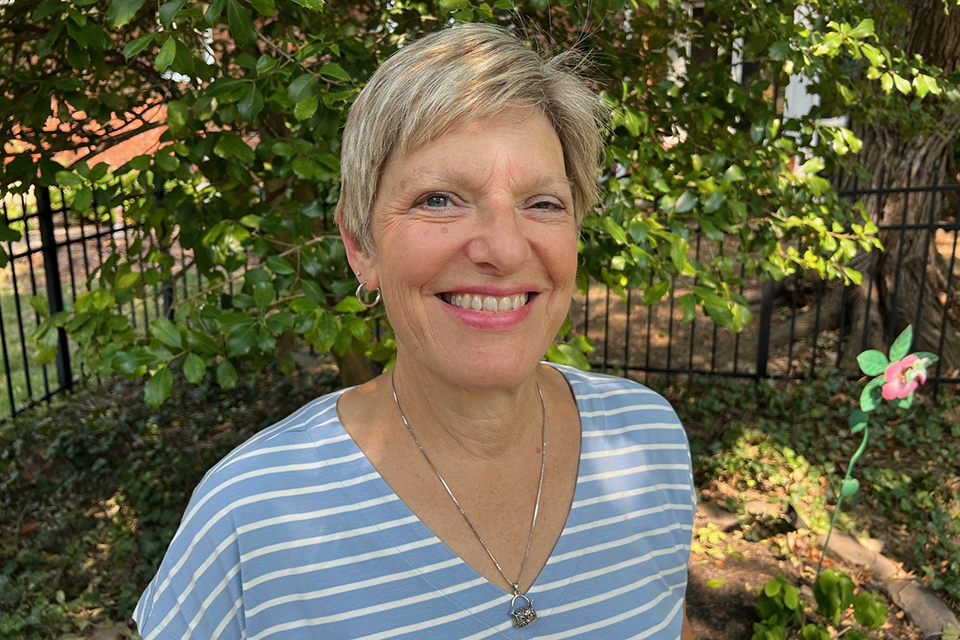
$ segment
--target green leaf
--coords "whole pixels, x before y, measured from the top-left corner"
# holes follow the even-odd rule
[[[683,313],[682,322],[689,322],[695,318],[696,314],[696,299],[694,293],[686,293],[677,300],[678,306],[682,309]]]
[[[253,122],[264,106],[264,97],[255,84],[250,84],[243,96],[237,104],[238,112],[243,121],[248,122]]]
[[[705,586],[711,589],[716,589],[724,585],[727,582],[723,579],[713,579],[706,581]]]
[[[878,629],[887,621],[887,617],[889,612],[883,598],[877,593],[866,591],[861,591],[855,598],[853,603],[855,620],[860,624],[866,627],[871,631]]]
[[[605,231],[620,245],[624,245],[628,243],[627,235],[623,227],[612,218],[609,216],[602,216],[600,219],[600,226]]]
[[[254,345],[255,335],[255,326],[252,323],[238,327],[234,332],[228,333],[226,340],[226,351],[228,357],[236,357],[245,355],[250,352]]]
[[[169,37],[162,46],[157,56],[155,63],[159,71],[164,72],[172,63],[176,53],[176,41],[173,37]]]
[[[841,489],[841,494],[844,498],[853,496],[859,491],[860,485],[859,481],[854,478],[847,478],[844,482]]]
[[[169,319],[162,317],[157,317],[150,324],[150,333],[165,345],[175,349],[180,349],[182,346],[182,340],[179,330]]]
[[[292,81],[288,87],[287,95],[291,102],[296,104],[309,97],[316,95],[318,83],[316,77],[312,74],[307,73],[299,76]]]
[[[165,28],[170,28],[171,25],[176,15],[182,7],[186,4],[186,0],[171,0],[161,5],[159,11],[160,24]]]
[[[82,183],[81,178],[71,171],[63,170],[61,171],[57,171],[55,175],[55,180],[58,185],[62,187],[69,187],[76,186]]]
[[[172,100],[167,105],[167,124],[173,134],[177,134],[185,129],[189,118],[188,109],[187,105],[183,102],[178,100]]]
[[[253,286],[253,298],[256,305],[260,308],[268,308],[273,302],[275,298],[275,290],[271,282],[261,282]]]
[[[697,197],[692,192],[685,190],[676,201],[674,208],[675,212],[680,214],[685,213],[693,209],[697,203]]]
[[[9,227],[4,221],[0,221],[0,241],[5,242],[18,242],[21,238],[21,233],[18,231]]]
[[[857,409],[851,413],[848,423],[852,434],[856,434],[863,430],[867,426],[869,419],[869,415],[861,410]]]
[[[155,372],[147,382],[145,386],[145,399],[148,404],[157,409],[170,394],[173,386],[173,378],[172,373],[166,365],[164,364]]]
[[[325,4],[325,0],[292,0],[297,4],[306,8],[311,9],[315,11],[319,11],[323,8]]]
[[[301,285],[304,294],[307,299],[319,306],[325,305],[326,303],[325,297],[321,288],[316,282],[308,280],[302,280]]]
[[[737,182],[745,180],[745,174],[738,164],[732,164],[724,171],[724,179],[725,179],[731,182]],[[761,124],[761,136],[765,131],[765,127]]]
[[[326,63],[320,70],[320,75],[334,79],[349,82],[353,79],[351,77],[338,63]]]
[[[194,384],[198,384],[202,381],[206,371],[206,363],[199,355],[192,353],[185,358],[183,368],[184,374],[188,381]]]
[[[347,296],[339,301],[333,310],[342,313],[354,313],[363,312],[365,309],[354,296]]]
[[[870,35],[874,34],[874,19],[864,19],[848,33],[848,36],[852,38],[860,39]]]
[[[546,355],[547,360],[558,364],[570,366],[585,371],[590,371],[590,366],[585,355],[580,351],[568,344],[550,345]]]
[[[769,56],[772,60],[781,61],[785,60],[790,53],[791,49],[789,43],[784,41],[779,41],[771,45],[769,49]]]
[[[892,74],[894,83],[897,89],[901,93],[905,95],[909,94],[911,90],[911,86],[909,81],[901,76],[895,73]]]
[[[889,364],[888,356],[877,350],[868,350],[861,353],[857,358],[858,364],[865,375],[874,376],[882,374]]]
[[[107,16],[107,21],[115,29],[122,27],[131,21],[137,12],[144,4],[144,0],[112,0],[110,6]]]
[[[288,261],[277,255],[267,258],[266,263],[267,268],[280,275],[292,275],[296,273],[295,269]]]
[[[907,356],[913,341],[913,330],[911,324],[896,338],[890,349],[890,360],[895,361],[900,360]]]
[[[273,16],[276,12],[276,9],[274,0],[248,0],[252,7],[260,14],[267,17]]]
[[[231,34],[238,45],[245,46],[254,44],[257,39],[257,35],[253,25],[250,13],[242,6],[238,0],[227,0],[227,8],[228,22]]]
[[[224,389],[230,389],[235,386],[238,378],[236,369],[229,359],[223,359],[218,366],[217,371],[217,383]]]
[[[146,47],[150,45],[157,35],[157,32],[153,32],[132,40],[126,44],[123,50],[123,54],[126,60],[130,59],[143,51]]]
[[[881,388],[885,381],[882,376],[875,378],[868,383],[863,390],[860,397],[860,407],[861,411],[868,413],[876,408],[880,403],[882,399]]]
[[[308,96],[296,104],[294,111],[294,117],[299,121],[307,120],[315,114],[319,105],[319,98],[316,96]]]
[[[93,198],[93,192],[89,186],[84,186],[76,192],[73,202],[73,209],[78,212],[86,212],[91,209]]]
[[[654,304],[660,301],[669,290],[671,285],[670,280],[662,280],[646,289],[642,297],[644,304]]]

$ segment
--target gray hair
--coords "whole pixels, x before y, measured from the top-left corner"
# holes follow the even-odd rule
[[[471,23],[438,30],[397,51],[377,69],[350,109],[342,140],[340,197],[337,210],[346,231],[353,236],[363,251],[372,252],[371,221],[380,174],[391,155],[410,152],[472,120],[493,116],[509,108],[535,107],[549,119],[561,142],[567,176],[571,184],[577,225],[597,202],[597,181],[602,142],[599,131],[604,113],[597,96],[573,70],[577,57],[569,53],[549,58],[528,48],[509,31],[492,25]]]

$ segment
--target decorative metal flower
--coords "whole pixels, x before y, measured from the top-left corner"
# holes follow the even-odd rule
[[[916,389],[927,380],[927,368],[938,360],[938,355],[926,352],[907,354],[913,341],[913,326],[908,326],[897,338],[891,346],[889,356],[877,350],[866,350],[858,356],[858,364],[865,375],[873,377],[864,388],[860,397],[860,408],[853,411],[849,420],[851,434],[863,432],[861,444],[850,460],[827,535],[817,572],[819,576],[835,524],[841,508],[843,499],[856,494],[860,486],[858,480],[851,477],[854,465],[865,450],[869,435],[868,427],[869,413],[878,407],[882,400],[895,401],[901,409],[911,407]]]

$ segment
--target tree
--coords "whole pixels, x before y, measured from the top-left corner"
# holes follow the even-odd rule
[[[676,281],[686,320],[703,311],[718,323],[738,329],[750,319],[746,301],[734,289],[740,277],[783,277],[800,268],[850,284],[861,283],[861,270],[846,263],[879,242],[863,208],[843,203],[822,173],[855,170],[862,142],[851,128],[823,125],[818,114],[784,119],[776,90],[797,72],[813,78],[826,103],[848,107],[860,131],[906,123],[923,133],[947,126],[960,96],[940,69],[897,48],[898,26],[878,30],[872,17],[883,2],[732,3],[709,1],[699,13],[675,0],[522,2],[329,2],[318,0],[216,0],[200,4],[170,0],[157,7],[140,0],[112,0],[108,7],[88,0],[18,0],[0,7],[0,135],[8,161],[0,168],[0,188],[24,189],[30,184],[65,184],[73,190],[75,208],[106,210],[122,199],[117,177],[132,175],[145,193],[127,213],[143,228],[129,255],[108,260],[72,310],[51,316],[38,334],[42,358],[52,358],[54,327],[63,326],[81,342],[80,357],[100,374],[150,375],[147,398],[160,403],[172,387],[171,364],[180,363],[192,381],[215,363],[220,384],[231,386],[241,361],[261,365],[280,355],[288,366],[291,346],[300,338],[321,352],[365,351],[381,361],[390,358],[390,337],[369,348],[370,326],[349,296],[354,287],[331,223],[337,185],[339,131],[351,100],[379,62],[413,37],[459,19],[498,22],[551,49],[579,48],[591,56],[585,72],[602,92],[612,114],[604,176],[605,203],[584,225],[581,277],[600,279],[616,289],[640,288],[647,303],[661,299]],[[174,318],[154,321],[148,338],[137,337],[117,306],[176,276],[164,248],[175,242],[192,254],[209,287],[175,306]],[[136,120],[146,106],[162,102],[167,108],[165,147],[111,172],[104,164],[89,168],[82,157],[111,144],[110,118]],[[726,248],[709,259],[692,259],[689,245],[698,233]],[[56,149],[77,148],[82,156],[68,168],[49,160]],[[740,82],[731,72],[735,54],[761,71]],[[578,349],[568,344],[551,352],[554,358],[575,358]],[[51,131],[46,119],[55,114],[63,126]],[[153,188],[165,189],[159,207],[154,203]],[[908,107],[893,89],[912,100]]]

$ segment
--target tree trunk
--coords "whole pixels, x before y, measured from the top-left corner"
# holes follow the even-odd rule
[[[954,281],[948,292],[948,266],[936,250],[934,232],[920,226],[939,223],[944,194],[916,192],[912,193],[889,193],[866,197],[863,202],[879,227],[907,225],[917,227],[903,230],[881,230],[880,238],[886,250],[856,259],[851,265],[865,275],[861,284],[846,291],[846,313],[841,313],[842,285],[828,286],[820,312],[820,330],[838,328],[841,316],[845,319],[842,363],[845,368],[856,369],[856,357],[863,347],[884,350],[908,325],[914,325],[914,349],[940,354],[942,374],[960,369],[960,283]],[[864,143],[858,159],[873,177],[870,185],[859,185],[860,189],[923,187],[949,182],[952,177],[952,140],[960,122],[956,109],[945,108],[942,123],[946,135],[919,136],[906,140],[897,124],[852,122],[851,127]],[[960,10],[944,15],[943,0],[898,0],[910,18],[901,28],[901,48],[909,57],[919,53],[925,61],[953,73],[960,65]],[[852,177],[840,188],[853,189]],[[813,324],[800,316],[797,325]],[[778,337],[774,329],[772,345]]]

